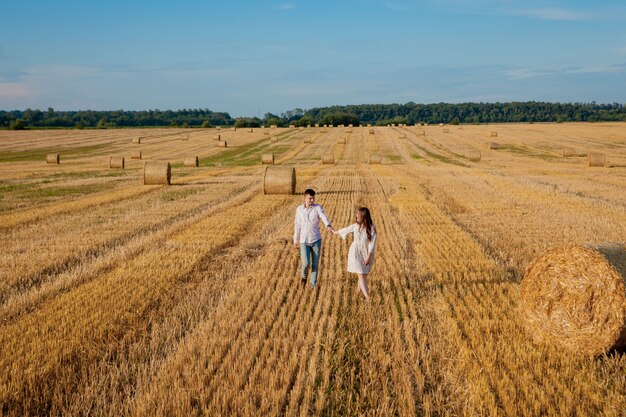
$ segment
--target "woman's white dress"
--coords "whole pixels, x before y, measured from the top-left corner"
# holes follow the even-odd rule
[[[363,274],[368,274],[374,262],[374,255],[376,239],[376,232],[374,226],[372,226],[372,239],[368,241],[366,229],[362,228],[356,223],[353,224],[337,231],[344,241],[350,233],[353,233],[354,239],[349,250],[347,271],[352,273]],[[367,258],[368,254],[371,254],[370,261],[367,266],[363,264],[364,260]]]

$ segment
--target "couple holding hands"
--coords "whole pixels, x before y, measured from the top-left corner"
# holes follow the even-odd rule
[[[368,208],[362,207],[356,210],[356,222],[339,230],[334,230],[321,205],[315,203],[315,190],[307,189],[304,193],[304,203],[296,208],[294,231],[294,247],[300,250],[302,263],[301,274],[302,285],[306,285],[309,265],[311,269],[310,287],[314,288],[317,282],[318,268],[321,251],[321,244],[320,221],[325,224],[329,232],[335,235],[340,235],[344,240],[352,232],[354,240],[349,249],[347,271],[358,275],[358,282],[357,291],[361,291],[365,299],[369,301],[369,294],[367,284],[367,277],[373,263],[376,238],[376,231]]]

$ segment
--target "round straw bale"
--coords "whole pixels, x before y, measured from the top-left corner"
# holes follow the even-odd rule
[[[199,160],[198,156],[193,156],[191,157],[185,157],[183,163],[184,166],[187,167],[198,167],[199,165]]]
[[[305,137],[304,142],[305,144],[309,144],[312,143],[312,138],[310,137],[306,138]]]
[[[216,143],[216,146],[219,147],[227,148],[228,147],[227,142],[228,141],[220,141]]]
[[[481,159],[481,152],[476,150],[474,150],[468,152],[467,157],[468,160],[474,162],[479,162]]]
[[[216,129],[217,131],[221,131],[221,126],[217,126]]]
[[[266,131],[265,130],[264,135],[270,135],[270,132]]]
[[[125,167],[125,162],[124,157],[110,157],[109,162],[109,168],[114,169],[124,169]]]
[[[573,149],[565,147],[563,147],[562,150],[562,156],[565,157],[569,157],[574,156],[574,152]]]
[[[183,140],[181,141],[187,141],[189,140],[189,136],[188,134],[186,135],[182,135],[181,139]]]
[[[219,134],[217,134],[213,136],[213,140],[216,141],[220,141],[221,139],[221,135]]]
[[[402,133],[398,135],[399,139],[406,139],[406,134],[404,133]]]
[[[142,151],[133,151],[131,154],[131,159],[136,159],[141,160],[142,158]]]
[[[273,165],[274,163],[274,155],[273,153],[270,153],[266,154],[262,154],[261,156],[261,160],[262,164],[268,164]]]
[[[344,137],[342,137],[338,139],[338,144],[346,144],[346,138]]]
[[[526,327],[537,341],[557,346],[572,352],[596,355],[603,353],[613,347],[626,347],[626,244],[607,243],[595,246],[568,245],[550,249],[535,259],[529,267],[520,285],[520,308]]]
[[[490,133],[490,137],[498,137],[498,132],[496,131],[491,131]]]
[[[276,165],[271,165],[266,167],[264,175],[264,182],[263,186],[264,194],[287,194],[291,195],[295,193],[296,177],[295,167]]]
[[[299,125],[298,130],[304,130],[304,126],[300,126]]]
[[[253,128],[250,128],[248,132],[249,133],[253,133]]]
[[[349,129],[350,128],[353,128],[353,124],[348,124]]]
[[[320,132],[323,133],[327,133],[327,129],[326,128],[322,128]]]
[[[46,160],[47,164],[60,164],[60,154],[56,153],[54,154],[49,154],[46,156]]]
[[[322,156],[322,164],[334,164],[334,154],[332,153],[327,153]]]
[[[489,144],[489,148],[493,150],[498,150],[499,148],[499,144],[494,142],[490,142]]]
[[[271,125],[270,128],[273,129],[277,128],[277,125]]]
[[[375,130],[372,128],[371,127],[368,131],[369,134],[375,134]]]
[[[418,136],[425,136],[425,131],[423,130],[419,130],[421,131],[417,131],[416,134]]]
[[[307,128],[311,128],[311,124],[307,124],[306,128],[307,126]]]
[[[270,140],[273,144],[274,143],[278,141],[278,137],[276,136],[272,136]]]
[[[382,162],[382,157],[378,154],[370,154],[369,159],[369,164],[381,164]]]
[[[439,123],[439,127],[443,127],[444,125],[444,123]]]
[[[135,144],[141,144],[141,137],[136,137],[132,139],[132,143]]]
[[[169,162],[158,162],[154,161],[152,162],[146,162],[144,165],[144,173],[143,177],[144,181],[144,185],[171,185],[171,167]]]
[[[316,128],[319,128],[321,126],[319,125],[321,124],[318,123],[314,124],[315,129]]]
[[[591,167],[601,167],[605,166],[606,158],[604,153],[594,152],[589,152],[588,155],[588,165]]]
[[[347,133],[353,133],[353,131],[350,127],[348,130],[347,128]]]
[[[443,131],[443,133],[449,133],[449,128],[444,128]]]

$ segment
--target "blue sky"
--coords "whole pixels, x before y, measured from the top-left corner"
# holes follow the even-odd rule
[[[53,107],[59,110],[128,110],[200,108],[229,112],[233,116],[261,116],[266,112],[278,113],[298,107],[305,109],[336,104],[494,101],[626,102],[626,1],[456,0],[235,1],[225,2],[204,1],[112,0],[105,2],[62,0],[7,0],[1,7],[3,18],[0,27],[0,110]]]

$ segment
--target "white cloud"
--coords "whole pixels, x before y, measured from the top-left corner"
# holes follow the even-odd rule
[[[514,80],[521,80],[541,76],[548,75],[552,74],[552,71],[545,70],[541,70],[529,68],[515,68],[513,69],[509,69],[503,72],[511,79]]]
[[[296,8],[297,6],[296,4],[292,3],[284,3],[275,7],[276,10],[291,10]]]
[[[626,65],[596,65],[594,66],[587,66],[571,68],[564,69],[563,72],[569,74],[583,74],[606,73],[617,73],[626,71]]]
[[[590,20],[601,17],[595,13],[580,11],[569,10],[560,8],[535,8],[537,9],[513,10],[506,12],[507,14],[523,16],[544,20],[567,21]]]
[[[36,97],[36,93],[33,88],[33,86],[26,82],[0,82],[0,98],[7,100],[20,99],[31,98]]]

